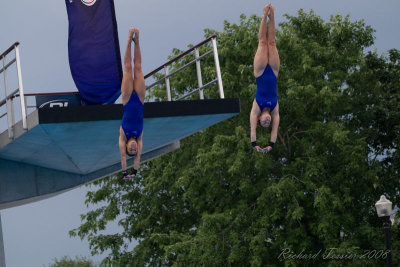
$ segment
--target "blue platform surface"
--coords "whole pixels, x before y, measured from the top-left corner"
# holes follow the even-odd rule
[[[2,209],[43,199],[86,183],[112,174],[121,170],[118,143],[119,129],[123,112],[122,105],[108,105],[106,106],[95,106],[42,109],[37,110],[28,117],[28,131],[23,131],[20,124],[15,127],[16,138],[9,140],[7,132],[0,133],[0,209]],[[239,99],[219,99],[217,100],[206,100],[145,103],[144,110],[144,121],[142,162],[152,159],[179,148],[179,140],[236,115],[240,112]],[[133,159],[129,158],[128,164],[132,164]]]

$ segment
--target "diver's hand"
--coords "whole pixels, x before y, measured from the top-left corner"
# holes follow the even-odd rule
[[[266,146],[268,147],[263,148],[263,152],[266,153],[270,152],[271,150],[272,152],[272,147],[270,146]]]
[[[258,152],[261,152],[262,154],[263,150],[260,146],[256,145],[258,146],[254,146],[253,149]]]
[[[275,143],[276,142],[269,141],[268,146],[263,149],[263,152],[266,153],[270,152],[273,148]]]
[[[134,176],[131,175],[133,174],[129,174],[127,170],[123,171],[122,172],[123,176],[123,180],[131,180]]]

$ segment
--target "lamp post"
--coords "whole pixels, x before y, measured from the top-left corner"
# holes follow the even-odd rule
[[[387,266],[392,267],[392,257],[390,245],[390,235],[389,231],[391,223],[390,218],[390,217],[392,213],[392,202],[386,199],[385,195],[381,195],[380,200],[376,202],[375,206],[377,211],[378,216],[382,219],[385,237],[386,248],[388,252],[387,261]]]

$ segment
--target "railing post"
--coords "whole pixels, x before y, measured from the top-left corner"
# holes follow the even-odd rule
[[[15,50],[15,54],[17,71],[18,81],[19,91],[20,97],[21,111],[22,119],[23,129],[27,130],[28,129],[27,124],[27,110],[26,105],[23,88],[22,80],[22,76],[20,62],[20,58],[18,45],[16,45],[14,46]]]
[[[170,82],[169,77],[167,77],[169,74],[169,66],[167,65],[164,66],[165,74],[166,78],[165,79],[166,84],[167,100],[170,101],[171,101],[171,95],[170,86]]]
[[[1,213],[0,215],[0,267],[4,267],[6,266],[5,259],[4,242],[2,231],[2,226],[1,217]]]
[[[9,138],[12,139],[14,138],[13,130],[13,126],[15,123],[14,115],[13,110],[13,98],[8,98],[9,94],[10,94],[8,84],[8,80],[6,66],[7,64],[6,55],[4,55],[3,58],[4,79],[5,89],[6,104],[7,112],[8,130]]]
[[[199,49],[197,48],[195,48],[195,52],[196,66],[197,76],[199,89],[203,87],[202,78],[200,62],[200,60],[198,59],[200,55],[199,54]],[[200,89],[199,91],[200,99],[204,99],[204,94],[203,89]]]
[[[220,97],[222,99],[224,98],[224,94],[222,80],[221,74],[219,61],[217,47],[216,40],[215,36],[213,39],[212,37],[212,44],[213,48],[215,65],[216,69],[218,85]]]

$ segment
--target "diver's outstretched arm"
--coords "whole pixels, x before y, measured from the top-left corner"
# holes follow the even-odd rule
[[[126,150],[126,138],[124,133],[122,129],[122,127],[120,127],[119,144],[119,149],[121,157],[121,168],[123,172],[127,170]]]
[[[263,150],[256,142],[256,131],[258,118],[260,111],[260,110],[257,104],[254,99],[252,109],[250,113],[250,132],[251,142],[254,149],[255,150],[258,152],[263,152]]]
[[[279,108],[279,101],[276,106],[272,112],[271,111],[272,127],[270,141],[274,143],[276,142],[277,138],[279,125],[280,121]]]
[[[133,169],[137,171],[139,169],[141,157],[142,149],[143,142],[142,141],[143,131],[141,135],[137,140],[138,148],[138,150],[133,163]],[[136,173],[133,174],[136,175]]]
[[[279,111],[279,103],[277,103],[277,105],[274,109],[271,114],[272,123],[272,127],[270,141],[268,146],[264,148],[264,152],[268,152],[271,151],[277,139],[278,132],[280,120]]]

